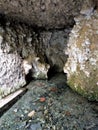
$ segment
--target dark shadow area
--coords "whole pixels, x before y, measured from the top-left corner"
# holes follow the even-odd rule
[[[53,28],[48,28],[47,26],[43,27],[42,26],[38,26],[35,24],[32,25],[32,23],[28,21],[25,22],[24,20],[22,21],[21,19],[17,18],[13,17],[15,18],[7,16],[4,14],[0,12],[0,23],[3,27],[3,24],[5,28],[6,23],[10,21],[11,25],[13,26],[14,25],[15,27],[15,23],[17,26],[18,24],[27,26],[31,28],[33,28],[34,32],[39,35],[37,36],[39,36],[40,32],[48,31],[52,32],[53,30],[58,31],[64,30],[66,28],[73,28],[74,24],[75,24],[74,17],[72,19],[72,23],[64,26],[63,24],[63,27],[55,28],[57,27]]]
[[[47,74],[48,78],[48,80],[49,80],[53,77],[58,73],[55,66],[52,67],[51,66]]]
[[[33,80],[35,79],[32,77],[32,71],[30,69],[29,73],[25,76],[26,84],[27,82],[26,86],[27,85]]]
[[[60,73],[55,73],[54,76],[53,74],[51,78],[50,76],[49,83],[52,84],[50,83],[54,84],[54,88],[52,88],[57,90],[58,91],[54,94],[59,95],[60,95],[67,90],[65,89],[70,87],[67,85],[67,74],[66,74],[62,72],[58,72]]]

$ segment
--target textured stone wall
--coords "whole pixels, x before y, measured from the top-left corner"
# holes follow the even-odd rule
[[[98,11],[95,11],[92,15],[88,17],[88,16],[81,17],[81,16],[76,19],[76,24],[72,30],[71,34],[70,35],[67,51],[65,50],[69,57],[67,63],[66,63],[64,68],[64,72],[67,73],[68,83],[70,87],[82,95],[86,97],[90,100],[94,100],[98,101]]]
[[[31,27],[24,24],[20,24],[16,22],[5,21],[0,23],[0,71],[0,98],[6,95],[7,95],[21,87],[26,83],[25,78],[28,74],[30,74],[29,76],[34,78],[37,79],[48,79],[47,74],[50,68],[54,67],[54,68],[57,72],[61,72],[63,71],[64,63],[66,62],[67,58],[65,54],[64,53],[64,48],[66,47],[69,33],[71,29],[69,28],[62,30],[54,30],[48,31],[44,30],[37,31],[35,30]]]
[[[28,23],[29,23],[35,26],[35,25],[39,27],[52,28],[62,28],[66,26],[74,24],[73,23],[73,17],[77,15],[78,15],[82,5],[83,1],[84,0],[28,0],[0,0],[0,13],[3,14],[4,14],[10,18],[10,17],[15,19],[21,21]]]
[[[43,51],[46,56],[47,60],[51,67],[52,68],[54,68],[54,71],[59,72],[63,72],[63,68],[65,63],[67,60],[67,55],[65,55],[64,50],[67,46],[67,45],[69,34],[71,30],[71,28],[67,28],[62,30],[47,31],[47,32],[45,31],[40,33],[40,40],[43,45],[42,44],[42,49]]]
[[[16,53],[18,52],[10,53],[9,52],[10,46],[6,43],[4,43],[3,38],[0,34],[0,98],[1,98],[9,94],[18,89],[26,84],[25,79],[24,71],[23,70],[22,65],[22,61],[21,57]]]

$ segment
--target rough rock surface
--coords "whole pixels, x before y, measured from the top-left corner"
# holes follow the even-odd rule
[[[64,48],[66,48],[69,35],[71,28],[68,27],[68,28],[61,30],[52,30],[48,31],[44,30],[41,31],[41,30],[37,32],[35,28],[35,30],[31,27],[27,26],[23,24],[13,23],[6,23],[5,27],[5,37],[4,35],[5,40],[11,47],[11,52],[14,52],[16,49],[19,55],[24,59],[22,60],[27,60],[30,65],[33,60],[34,62],[34,58],[37,59],[35,58],[39,57],[39,63],[37,62],[40,66],[40,63],[45,64],[46,68],[46,70],[48,66],[45,63],[45,62],[49,64],[52,67],[56,68],[57,72],[59,72],[63,71],[63,67],[65,62],[66,62],[67,58],[64,52]]]
[[[86,16],[91,15],[94,10],[94,9],[98,8],[98,0],[85,0],[83,3],[80,13],[81,14],[82,14]]]
[[[10,53],[9,52],[10,45],[9,47],[7,43],[3,43],[4,41],[3,42],[3,38],[0,34],[0,98],[1,98],[16,90],[21,87],[25,85],[26,84],[25,79],[25,78],[22,66],[22,61],[21,57],[16,53],[18,52]],[[2,47],[5,45],[4,50]]]
[[[57,31],[59,30],[55,30],[51,32],[47,31],[47,32],[45,31],[40,33],[40,39],[41,43],[43,43],[42,47],[43,45],[43,48],[42,49],[44,53],[46,56],[46,58],[52,69],[53,68],[56,70],[54,71],[60,72],[64,71],[63,70],[64,65],[67,59],[67,55],[65,55],[64,50],[67,46],[67,43],[70,31],[71,31],[71,28],[66,28],[68,29],[61,30]]]
[[[4,33],[3,37],[5,42],[10,46],[9,48],[9,52],[14,53],[15,51],[20,55],[23,60],[23,65],[25,72],[26,76],[29,72],[29,69],[32,74],[32,77],[37,79],[46,79],[47,77],[47,73],[50,67],[52,68],[52,67],[58,72],[59,72],[63,71],[64,63],[66,62],[67,58],[64,52],[64,48],[66,48],[68,37],[71,29],[69,28],[62,30],[49,30],[51,31],[39,30],[39,31],[35,29],[30,26],[24,25],[26,24],[21,24],[17,23],[4,21],[2,26],[2,23],[1,26],[3,29]]]
[[[73,17],[79,14],[80,9],[83,2],[83,0],[28,0],[30,1],[26,0],[0,0],[0,13],[5,15],[10,18],[17,19],[24,22],[29,23],[35,26],[49,28],[62,28],[66,26],[74,24],[73,23]]]
[[[25,73],[26,75],[31,73],[31,77],[35,79],[47,79],[48,77],[48,75],[47,74],[50,67],[50,65],[44,62],[45,63],[41,63],[40,60],[40,58],[39,57],[35,57],[37,56],[33,54],[34,55],[29,55],[29,57],[23,60],[23,67],[25,71]]]
[[[4,38],[4,42],[6,43],[9,48],[9,53],[12,53],[17,52],[17,54],[21,57],[23,62],[22,66],[23,66],[25,74],[26,76],[29,72],[29,70],[32,71],[32,77],[37,79],[38,77],[38,79],[42,78],[40,79],[45,79],[47,78],[47,74],[49,67],[49,66],[46,62],[45,64],[44,56],[42,48],[43,48],[43,44],[40,44],[37,37],[38,33],[35,33],[35,32],[32,27],[27,26],[23,24],[15,23],[15,26],[14,23],[9,22],[5,22],[4,28],[2,24],[1,26],[3,29],[4,33],[3,38]],[[3,44],[3,48],[5,48],[5,51],[6,49]],[[39,54],[40,57],[36,56]]]
[[[81,16],[76,19],[76,24],[73,29],[70,35],[68,47],[67,53],[69,56],[67,63],[66,63],[64,68],[64,72],[67,73],[68,79],[68,83],[72,89],[73,89],[89,99],[90,100],[97,100],[98,102],[98,11],[95,11],[93,15],[88,17],[83,17]]]

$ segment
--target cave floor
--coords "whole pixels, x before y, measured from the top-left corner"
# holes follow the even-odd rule
[[[71,90],[64,82],[64,76],[60,75],[62,76],[57,76],[50,80],[51,81],[39,80],[33,81],[27,86],[28,90],[15,104],[0,117],[0,130],[98,130],[98,103],[94,102],[90,102],[81,96]]]

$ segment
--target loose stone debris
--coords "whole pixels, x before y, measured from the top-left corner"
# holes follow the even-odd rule
[[[0,130],[98,130],[98,102],[91,102],[74,92],[66,85],[66,81],[65,77],[67,77],[63,74],[59,74],[61,75],[57,75],[50,80],[51,81],[39,80],[33,81],[27,86],[28,90],[26,94],[21,97],[8,111],[1,116],[0,121]],[[45,98],[45,101],[41,102],[40,101],[41,97]],[[65,79],[65,84],[64,82]]]

